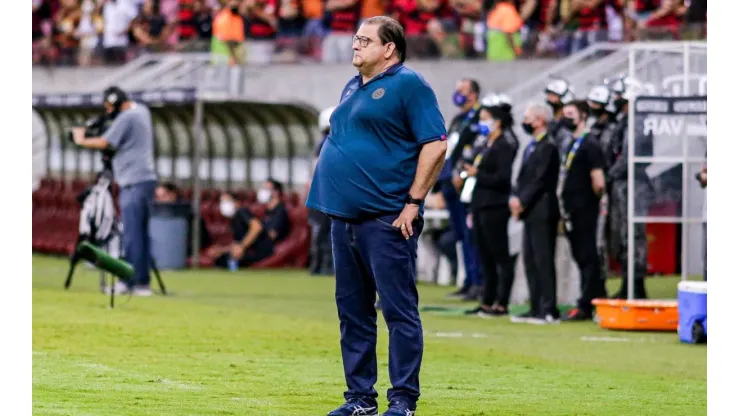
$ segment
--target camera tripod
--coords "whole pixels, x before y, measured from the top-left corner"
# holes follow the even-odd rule
[[[77,244],[74,252],[70,258],[70,265],[64,285],[65,290],[69,289],[75,269],[80,260],[86,260],[92,262],[100,271],[100,289],[102,293],[106,293],[106,287],[110,288],[110,296],[109,307],[113,308],[115,304],[115,280],[117,276],[120,280],[126,283],[130,282],[133,276],[134,270],[129,264],[122,260],[116,259],[110,256],[99,247],[87,241],[83,240]],[[156,264],[155,260],[151,257],[150,264],[150,268],[154,275],[162,295],[167,295],[167,291]],[[106,285],[106,271],[111,274],[110,285]]]

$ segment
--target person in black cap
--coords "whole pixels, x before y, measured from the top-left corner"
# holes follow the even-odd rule
[[[138,296],[150,296],[152,292],[149,287],[150,245],[148,234],[148,226],[157,183],[157,177],[154,166],[153,129],[150,110],[142,104],[131,101],[123,90],[114,86],[105,90],[103,94],[104,106],[113,122],[101,137],[85,138],[85,127],[76,127],[72,131],[75,144],[88,149],[106,151],[114,154],[112,165],[114,177],[120,188],[119,202],[124,230],[122,237],[125,260],[132,264],[135,270],[135,276],[132,282],[117,282],[116,293],[125,293],[131,291]]]

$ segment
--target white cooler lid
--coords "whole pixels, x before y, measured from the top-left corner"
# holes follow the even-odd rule
[[[678,285],[678,290],[682,292],[697,293],[707,294],[707,282],[703,281],[681,281]]]

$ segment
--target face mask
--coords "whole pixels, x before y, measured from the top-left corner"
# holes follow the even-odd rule
[[[462,94],[456,91],[453,95],[453,102],[455,106],[460,107],[464,105],[467,101],[467,97],[466,97]]]
[[[219,207],[220,212],[223,216],[227,218],[231,218],[235,214],[236,208],[236,207],[233,201],[221,201]]]
[[[262,188],[264,189],[259,189],[257,195],[257,199],[259,203],[264,204],[268,203],[271,199],[272,195],[272,192],[268,189],[266,189]]]
[[[595,117],[598,118],[602,116],[605,112],[605,109],[601,107],[589,107],[589,111],[590,115]]]
[[[529,123],[524,123],[524,121],[521,125],[522,128],[525,133],[530,135],[533,134],[534,130],[534,127]]]
[[[563,104],[558,102],[553,102],[547,101],[547,103],[553,110],[555,112],[559,111],[563,106]]]
[[[577,125],[574,118],[564,117],[563,120],[563,126],[568,130],[572,132],[576,130],[577,129]]]
[[[626,99],[622,98],[619,98],[614,100],[614,102],[618,112],[621,112],[628,101]]]
[[[493,129],[493,121],[491,120],[483,120],[478,123],[478,128],[480,135],[484,136],[488,136],[491,132]]]

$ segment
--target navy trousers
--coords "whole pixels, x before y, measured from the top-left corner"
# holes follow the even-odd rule
[[[148,181],[122,187],[120,191],[119,198],[123,227],[122,241],[125,260],[133,266],[135,273],[132,283],[139,286],[148,286],[150,282],[149,270],[151,263],[151,256],[149,232],[149,223],[156,185],[156,181]]]
[[[441,187],[441,191],[443,195],[449,214],[449,221],[450,227],[455,234],[457,241],[462,241],[463,245],[463,259],[465,270],[465,278],[463,286],[466,289],[473,285],[482,285],[482,278],[478,266],[478,261],[477,250],[475,245],[472,231],[467,227],[466,223],[467,211],[465,205],[461,202],[456,190],[451,182],[444,182]]]
[[[399,229],[391,225],[398,215],[389,215],[362,221],[348,221],[332,218],[331,233],[336,282],[335,296],[340,324],[340,342],[347,388],[344,398],[378,398],[374,386],[377,380],[377,360],[376,355],[377,333],[375,302],[377,292],[382,302],[382,312],[389,330],[389,374],[392,387],[387,392],[388,401],[402,401],[413,410],[420,395],[419,378],[423,349],[423,331],[418,310],[418,294],[415,283],[417,242],[423,227],[423,219],[417,219],[414,224],[414,235],[408,241],[404,238]]]

